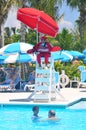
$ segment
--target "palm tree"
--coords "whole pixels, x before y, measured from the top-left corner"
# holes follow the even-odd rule
[[[21,7],[34,7],[40,10],[42,10],[48,14],[55,19],[56,15],[55,17],[56,13],[56,12],[58,8],[58,6],[62,5],[62,1],[64,0],[16,0],[17,5]]]
[[[25,1],[28,1],[26,0],[0,0],[0,47],[2,47],[3,46],[2,41],[3,41],[2,38],[2,29],[3,25],[7,18],[8,14],[9,11],[12,6],[12,5],[17,4],[18,4],[19,1],[20,5],[24,4]],[[29,1],[31,0],[28,0]],[[26,3],[27,5],[27,2]]]
[[[0,47],[2,47],[2,27],[8,15],[9,10],[13,3],[14,5],[15,1],[16,0],[0,0]]]
[[[32,6],[40,10],[42,10],[56,20],[56,18],[59,4],[60,5],[62,5],[62,0],[32,0],[33,5]]]
[[[58,45],[64,50],[71,50],[71,47],[72,49],[74,45],[72,44],[71,46],[71,43],[73,43],[73,37],[71,33],[69,33],[69,31],[65,28],[64,28],[61,33],[60,32],[56,38],[58,42]]]
[[[82,49],[86,48],[86,0],[82,1],[84,0],[67,0],[67,4],[73,8],[79,7],[78,8],[79,13],[80,11],[80,16],[78,21],[77,19],[78,26],[79,24],[80,37],[81,49]]]

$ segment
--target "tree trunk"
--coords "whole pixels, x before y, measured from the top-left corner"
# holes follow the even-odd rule
[[[25,42],[25,36],[26,31],[25,27],[26,29],[25,23],[24,25],[21,21],[21,30],[20,28],[21,36],[21,42]]]
[[[82,51],[85,47],[86,49],[86,10],[83,6],[83,8],[80,8],[80,23],[79,28],[80,26],[79,30],[80,28],[80,36],[81,42],[80,40]]]
[[[1,29],[1,23],[0,25],[0,49],[2,46],[2,40]]]

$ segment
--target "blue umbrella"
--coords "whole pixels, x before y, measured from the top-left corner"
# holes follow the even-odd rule
[[[2,61],[1,59],[1,63],[5,64],[6,63],[10,63],[23,62],[30,62],[36,60],[36,59],[35,55],[31,54],[24,53],[18,54],[20,53],[14,53],[16,54],[11,54],[8,56],[6,56]]]
[[[64,51],[55,51],[57,52],[52,52],[53,59],[56,60],[61,60],[63,62],[68,62],[72,60],[73,58],[73,56]]]
[[[15,52],[20,53],[26,53],[27,51],[28,50],[33,48],[33,45],[27,43],[19,42],[14,42],[16,43],[12,43],[5,46],[0,49],[0,54],[14,53],[17,53]]]
[[[6,57],[7,59],[7,56],[1,55],[0,56],[0,61],[5,59]]]
[[[84,58],[84,63],[86,63],[86,58]]]
[[[69,51],[67,50],[64,52],[66,52],[71,55],[72,55],[74,59],[79,58],[77,59],[81,59],[85,58],[84,54],[78,51],[73,50]]]
[[[51,53],[54,60],[55,62],[55,60],[59,60],[63,59],[62,55],[60,53],[62,52],[58,51],[60,52],[57,51],[55,52],[53,52]]]
[[[7,57],[8,56],[0,55],[0,64],[3,64],[3,62]]]
[[[85,64],[86,62],[86,48],[85,51],[84,49],[82,53],[84,54],[85,58],[83,60]]]
[[[86,56],[86,48],[84,51],[83,49],[83,54],[85,54]]]
[[[12,43],[5,46],[0,49],[0,54],[3,54],[8,57],[4,57],[6,58],[2,60],[1,63],[8,63],[23,62],[27,62],[32,60],[33,58],[31,57],[34,57],[30,54],[27,54],[27,50],[30,49],[34,48],[33,47],[33,45],[27,43],[19,42],[14,42],[16,43]]]

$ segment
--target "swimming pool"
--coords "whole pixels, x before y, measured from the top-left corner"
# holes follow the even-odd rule
[[[15,105],[1,105],[0,108],[0,130],[46,130],[44,129],[49,130],[86,130],[86,109],[77,109],[79,110],[74,109],[66,108],[68,109],[61,107],[63,108],[53,105],[55,106],[39,106],[40,110],[39,115],[41,116],[40,121],[33,121],[31,117],[32,117],[33,114],[32,109],[33,106],[31,105],[19,105],[21,106]],[[48,112],[51,108],[52,109],[56,111],[57,117],[61,118],[61,120],[59,121],[43,121],[47,118]]]

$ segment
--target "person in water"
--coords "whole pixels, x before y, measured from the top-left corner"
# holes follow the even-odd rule
[[[35,106],[32,108],[33,114],[32,118],[39,118],[38,114],[39,112],[39,107],[37,106]]]
[[[49,110],[48,115],[48,120],[58,120],[60,119],[56,117],[56,112],[53,110]]]

